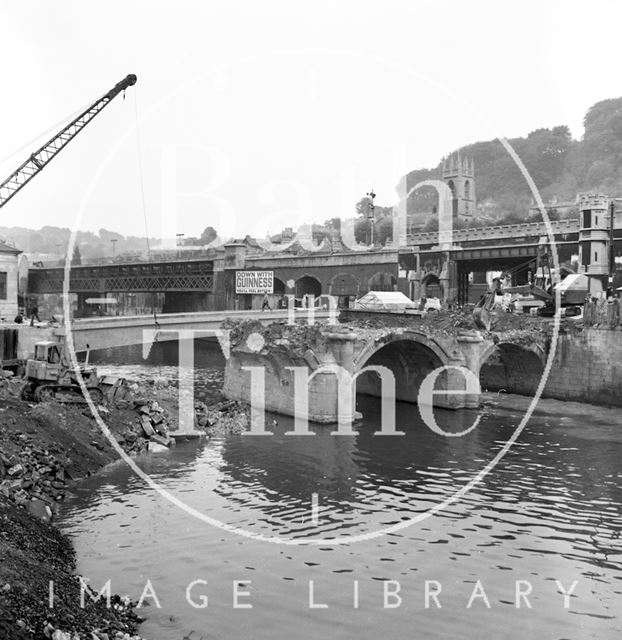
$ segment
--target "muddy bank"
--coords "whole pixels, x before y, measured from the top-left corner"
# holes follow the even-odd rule
[[[50,521],[60,505],[71,482],[96,472],[118,456],[93,419],[84,414],[84,407],[65,407],[51,403],[34,405],[10,396],[3,399],[0,408],[0,638],[14,639],[51,638],[58,640],[133,638],[140,620],[129,604],[114,596],[108,609],[104,601],[94,603],[87,594],[84,599],[84,609],[80,605],[80,585],[76,572],[75,556],[70,540],[56,529]],[[109,413],[111,428],[119,434],[128,422],[130,409],[114,409]],[[50,607],[50,581],[54,582],[53,606]]]
[[[19,399],[20,380],[5,380],[0,389],[0,640],[8,639],[105,640],[139,638],[136,632],[141,619],[132,608],[132,603],[113,595],[110,609],[103,598],[95,604],[88,595],[83,596],[84,608],[81,607],[81,586],[76,571],[76,559],[70,540],[54,527],[53,519],[72,484],[96,472],[120,457],[85,405],[62,405],[54,402],[38,404]],[[177,428],[178,389],[162,379],[149,384],[128,383],[99,408],[101,416],[114,438],[128,455],[134,456],[153,450],[160,451],[175,444],[175,432]],[[209,436],[240,433],[248,428],[250,420],[249,409],[239,403],[223,401],[210,406],[198,401],[195,406],[194,427]],[[50,580],[54,583],[53,606],[50,608]]]

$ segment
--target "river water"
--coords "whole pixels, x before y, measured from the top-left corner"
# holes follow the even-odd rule
[[[544,400],[515,444],[489,475],[451,506],[402,530],[370,538],[368,534],[418,517],[469,481],[501,448],[522,417],[528,401],[517,396],[489,396],[478,428],[463,438],[447,438],[432,432],[422,421],[415,406],[399,403],[397,425],[407,433],[402,437],[374,437],[379,421],[379,406],[375,399],[360,397],[357,402],[365,417],[355,438],[330,436],[331,427],[315,427],[316,437],[285,436],[293,421],[280,416],[267,417],[273,437],[233,436],[180,445],[166,453],[143,456],[136,461],[162,487],[197,511],[250,534],[297,542],[354,535],[368,538],[346,544],[279,544],[246,537],[206,524],[162,497],[120,462],[80,484],[66,503],[59,524],[74,539],[80,570],[98,589],[110,578],[113,591],[139,599],[148,581],[159,602],[147,596],[141,633],[152,640],[315,638],[489,638],[614,639],[622,634],[622,422],[618,410]],[[134,377],[177,376],[175,343],[156,344],[147,362],[136,349],[113,350],[95,355],[101,369]],[[223,359],[216,346],[200,342],[196,348],[196,388],[205,399],[215,398],[223,378]],[[450,430],[472,424],[473,412],[437,412],[437,420]],[[237,602],[253,608],[235,608],[234,582],[239,580]],[[565,599],[559,589],[571,590],[573,594]],[[529,595],[517,598],[517,589]]]

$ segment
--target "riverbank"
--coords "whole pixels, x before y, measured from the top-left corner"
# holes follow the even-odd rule
[[[72,484],[97,472],[118,458],[118,453],[103,433],[86,405],[36,404],[19,399],[20,380],[10,380],[1,388],[2,402],[0,409],[0,640],[51,638],[55,640],[140,639],[136,632],[141,619],[134,610],[130,601],[112,595],[110,608],[104,598],[94,603],[88,593],[81,595],[81,585],[76,570],[76,559],[71,540],[55,528],[53,519]],[[127,383],[100,412],[112,435],[128,455],[135,456],[150,451],[160,451],[175,444],[173,434],[177,427],[178,390],[163,380],[148,383]],[[205,432],[207,436],[240,433],[249,426],[249,409],[236,403],[224,402],[209,406],[197,401],[195,426]],[[54,593],[50,597],[50,583]]]
[[[52,518],[73,482],[95,473],[118,456],[95,422],[82,406],[66,407],[52,403],[35,405],[10,396],[4,399],[0,411],[0,638],[21,639],[52,638],[56,640],[139,638],[135,632],[141,620],[128,603],[113,595],[109,609],[103,599],[96,603],[86,594],[81,608],[80,584],[76,571],[76,560],[71,541],[52,525]],[[134,410],[114,408],[106,417],[114,434],[121,439],[133,417]],[[54,583],[54,594],[50,600],[50,582]]]

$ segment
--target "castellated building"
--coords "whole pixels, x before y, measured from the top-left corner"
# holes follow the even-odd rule
[[[463,218],[470,218],[475,214],[476,208],[474,172],[474,161],[467,158],[461,160],[460,152],[447,158],[444,158],[442,162],[442,179],[448,186],[452,193],[452,199],[453,213],[454,217]]]
[[[419,171],[414,171],[403,176],[396,187],[400,204],[397,205],[406,208],[409,230],[423,229],[428,222],[437,217],[438,205],[438,194],[433,187],[423,184],[431,180],[442,181],[448,186],[451,193],[451,208],[454,219],[470,219],[476,215],[476,196],[474,163],[473,159],[466,158],[462,159],[460,151],[442,159],[440,170],[435,171],[436,175],[430,176],[431,172]]]

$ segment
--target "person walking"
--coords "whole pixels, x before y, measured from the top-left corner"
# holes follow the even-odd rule
[[[271,306],[270,308],[268,293],[264,294],[262,305],[262,311],[266,310],[271,310]]]

